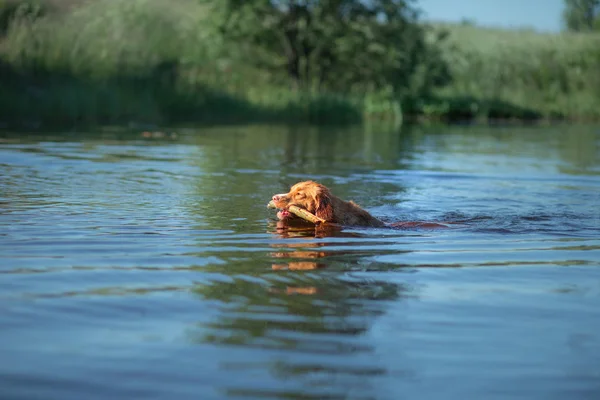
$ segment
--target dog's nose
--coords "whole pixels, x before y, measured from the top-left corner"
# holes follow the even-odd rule
[[[274,201],[279,201],[280,199],[280,195],[277,195],[277,194],[273,196],[272,199]]]

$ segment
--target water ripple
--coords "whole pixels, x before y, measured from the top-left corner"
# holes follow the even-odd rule
[[[250,398],[509,398],[595,398],[599,392],[600,255],[600,182],[597,132],[583,129],[565,134],[559,127],[505,132],[493,129],[448,127],[443,131],[348,131],[263,127],[192,129],[162,140],[141,137],[138,132],[35,135],[1,134],[0,152],[0,385],[9,398]],[[355,200],[386,221],[424,220],[445,222],[449,229],[328,229],[282,224],[265,207],[266,200],[297,180],[320,179],[342,198]]]

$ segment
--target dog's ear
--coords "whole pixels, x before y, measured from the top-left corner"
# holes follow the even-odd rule
[[[333,208],[330,197],[325,193],[320,192],[316,197],[316,210],[315,215],[318,217],[330,222],[332,222],[334,218]]]

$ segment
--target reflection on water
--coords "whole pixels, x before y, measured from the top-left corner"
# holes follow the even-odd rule
[[[248,127],[176,130],[176,135],[145,135],[135,132],[0,134],[0,393],[2,398],[300,398],[304,399],[491,398],[597,398],[600,394],[600,334],[600,211],[600,128],[573,126],[526,128],[416,127],[397,130],[253,126]],[[355,201],[386,222],[418,220],[452,223],[449,229],[386,229],[323,227],[278,221],[264,205],[271,196],[308,177],[323,182],[338,196]]]
[[[228,282],[215,283],[193,289],[205,300],[217,300],[224,306],[217,321],[202,326],[200,331],[210,330],[204,336],[192,339],[207,343],[265,350],[281,354],[280,357],[274,354],[270,360],[257,362],[251,359],[244,359],[225,365],[223,369],[251,375],[253,371],[266,369],[276,378],[286,380],[299,380],[305,385],[307,393],[314,392],[316,398],[321,397],[331,385],[331,378],[336,380],[336,386],[343,385],[346,390],[359,390],[364,383],[355,381],[362,377],[386,375],[385,367],[376,363],[367,365],[348,363],[338,359],[347,356],[364,358],[374,355],[375,346],[356,339],[369,329],[376,317],[384,312],[385,308],[377,301],[392,301],[402,296],[402,287],[393,283],[347,279],[331,276],[291,276],[280,274],[275,278],[265,279],[259,284],[238,279]],[[227,392],[248,395],[257,395],[261,392],[246,388],[229,388]]]

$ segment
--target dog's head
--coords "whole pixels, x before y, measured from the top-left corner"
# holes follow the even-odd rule
[[[275,195],[272,200],[276,207],[285,210],[291,205],[294,205],[304,209],[313,214],[327,221],[332,221],[334,216],[332,202],[331,200],[332,196],[328,188],[320,184],[313,181],[303,181],[292,186],[289,193]],[[283,217],[287,217],[289,213],[283,213]]]

